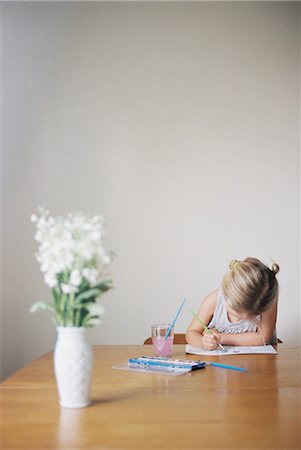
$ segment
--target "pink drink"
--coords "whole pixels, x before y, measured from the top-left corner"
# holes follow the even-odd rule
[[[166,339],[163,338],[165,337],[156,338],[158,337],[153,337],[152,340],[153,344],[154,352],[156,356],[171,356],[172,354],[173,336],[171,336]]]

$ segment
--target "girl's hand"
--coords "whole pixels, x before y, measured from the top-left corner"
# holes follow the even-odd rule
[[[218,343],[221,339],[219,331],[218,333],[215,329],[210,329],[210,333],[205,331],[203,332],[202,343],[202,347],[207,350],[214,350],[218,348]]]

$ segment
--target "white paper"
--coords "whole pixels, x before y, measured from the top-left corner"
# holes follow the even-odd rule
[[[212,356],[219,356],[223,355],[223,356],[239,354],[277,354],[277,351],[271,346],[273,345],[257,346],[222,346],[228,351],[224,353],[221,349],[215,350],[207,350],[200,348],[191,346],[187,344],[186,347],[186,353],[191,354],[203,355]]]

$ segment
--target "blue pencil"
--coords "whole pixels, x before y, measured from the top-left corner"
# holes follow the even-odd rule
[[[246,371],[249,369],[237,367],[235,366],[229,365],[218,363],[213,362],[209,362],[205,364],[207,364],[212,366],[217,367],[228,369],[239,371]]]

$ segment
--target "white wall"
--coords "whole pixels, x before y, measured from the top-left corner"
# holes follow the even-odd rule
[[[106,247],[119,254],[112,266],[115,289],[102,298],[107,312],[102,326],[93,329],[89,338],[95,343],[141,343],[149,334],[151,322],[170,321],[184,296],[189,300],[175,330],[184,332],[191,318],[189,310],[197,308],[204,295],[218,286],[231,259],[255,256],[269,263],[270,256],[279,263],[281,292],[278,327],[280,337],[287,342],[299,339],[300,319],[299,276],[299,57],[300,39],[299,23],[300,5],[293,2],[231,3],[7,3],[2,5],[3,49],[3,148],[4,152],[3,255],[3,377],[33,358],[53,348],[56,335],[49,316],[28,313],[32,302],[51,298],[35,260],[34,228],[28,219],[38,205],[46,205],[55,216],[79,209],[89,214],[102,213],[108,218]]]
[[[3,85],[2,74],[3,70],[2,65],[2,52],[0,51],[0,382],[3,377],[3,279],[2,275],[3,261],[2,255],[3,251],[3,206],[2,202],[3,196],[2,166],[3,148],[3,130],[2,126],[3,120],[3,97],[2,99],[3,91]],[[2,36],[2,10],[0,4],[0,49],[1,51],[3,47]]]

